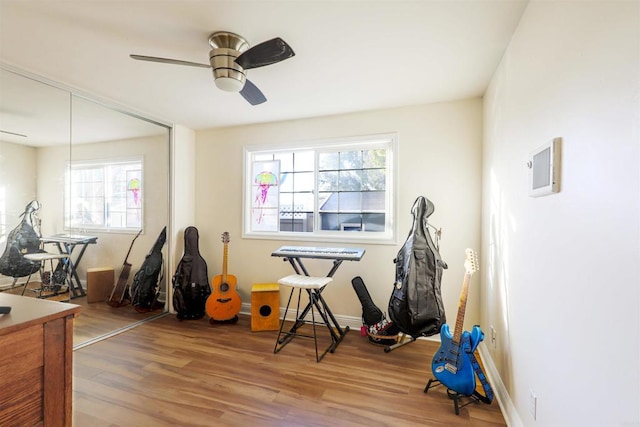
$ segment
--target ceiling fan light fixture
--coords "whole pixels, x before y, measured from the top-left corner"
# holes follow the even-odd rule
[[[235,58],[240,54],[237,50],[226,48],[213,48],[209,53],[211,65],[216,86],[223,91],[234,92],[238,92],[242,90],[246,80],[246,76],[242,67],[235,63]]]
[[[209,38],[211,49],[209,53],[209,65],[189,61],[141,55],[130,55],[131,59],[195,67],[211,68],[213,73],[214,81],[218,89],[229,92],[237,92],[248,102],[253,106],[261,104],[267,100],[263,93],[246,76],[246,70],[273,64],[289,58],[295,55],[292,48],[283,40],[278,37],[263,42],[251,48],[246,40],[237,34],[225,31],[219,31],[211,34]]]
[[[227,77],[219,77],[215,79],[215,85],[221,90],[229,92],[240,92],[243,88],[245,83],[245,79],[239,79],[231,77],[225,76]]]

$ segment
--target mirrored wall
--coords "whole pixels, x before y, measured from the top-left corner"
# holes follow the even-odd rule
[[[50,259],[40,260],[38,271],[29,277],[14,277],[26,272],[0,268],[0,291],[79,304],[83,308],[75,323],[74,346],[78,346],[166,311],[165,293],[170,277],[166,266],[168,242],[163,246],[162,255],[165,261],[161,271],[159,303],[148,310],[136,310],[128,303],[129,291],[123,291],[122,304],[107,304],[125,263],[130,264],[129,285],[165,227],[169,225],[170,127],[75,92],[56,83],[4,66],[0,70],[0,254],[6,255],[13,231],[27,218],[41,237],[40,250],[52,255]],[[70,253],[65,271],[61,272],[59,258]]]

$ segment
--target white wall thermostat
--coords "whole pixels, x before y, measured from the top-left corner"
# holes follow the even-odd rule
[[[531,152],[527,165],[529,169],[529,197],[535,197],[546,196],[560,191],[560,176],[561,154],[561,148],[562,138],[557,137],[550,142],[542,146]]]

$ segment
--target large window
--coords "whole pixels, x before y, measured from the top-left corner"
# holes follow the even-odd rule
[[[244,236],[267,237],[305,240],[390,241],[394,240],[394,152],[396,148],[396,135],[378,135],[372,136],[319,142],[288,147],[254,147],[245,149],[245,205]]]
[[[142,159],[128,159],[117,161],[112,160],[106,161],[74,162],[67,168],[65,198],[65,224],[67,228],[75,228],[99,230],[140,230],[143,225],[143,168]]]

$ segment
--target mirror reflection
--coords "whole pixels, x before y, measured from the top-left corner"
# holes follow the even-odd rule
[[[79,304],[83,307],[74,327],[74,346],[80,345],[163,312],[166,306],[165,292],[167,288],[166,245],[159,243],[169,219],[169,128],[112,108],[12,70],[0,69],[0,253],[17,252],[35,264],[32,272],[4,267],[0,257],[0,291]],[[141,273],[144,261],[149,262],[154,246],[162,261],[154,263],[156,271],[149,277]],[[37,248],[23,246],[28,241],[14,230],[32,229],[39,237]],[[17,265],[14,258],[6,265]]]

